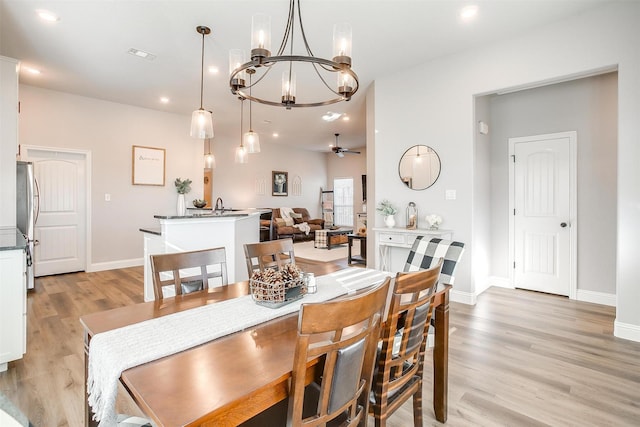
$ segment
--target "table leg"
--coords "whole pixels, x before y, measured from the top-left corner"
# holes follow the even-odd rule
[[[443,302],[435,308],[435,344],[433,352],[433,367],[434,371],[433,376],[433,398],[434,412],[437,420],[443,423],[447,421],[448,407],[448,357],[449,335],[449,293],[446,291]]]
[[[353,239],[352,237],[348,237],[348,264],[351,264],[352,262],[352,247]]]

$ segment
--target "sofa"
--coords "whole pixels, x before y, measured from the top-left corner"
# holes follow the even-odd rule
[[[290,237],[294,239],[313,239],[316,230],[320,230],[324,228],[324,219],[312,219],[309,214],[308,210],[305,208],[293,208],[293,212],[302,216],[298,219],[294,219],[295,223],[299,223],[306,222],[311,229],[308,235],[298,228],[293,226],[286,225],[280,212],[280,208],[272,208],[271,226],[273,227],[273,238],[276,239]],[[264,226],[269,224],[260,224]]]

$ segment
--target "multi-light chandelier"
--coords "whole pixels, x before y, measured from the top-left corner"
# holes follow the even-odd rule
[[[299,0],[290,0],[288,18],[281,44],[275,56],[271,56],[271,25],[269,16],[260,14],[252,17],[251,60],[246,62],[242,51],[235,49],[230,52],[230,86],[232,94],[251,101],[274,106],[280,106],[290,109],[294,107],[310,107],[321,106],[349,100],[357,91],[359,87],[358,77],[351,67],[351,47],[352,32],[349,24],[334,24],[333,41],[333,60],[316,57],[309,46],[302,21]],[[296,99],[296,72],[303,63],[310,64],[320,80],[329,91],[327,95],[321,99]],[[279,98],[273,92],[269,95],[268,90],[257,93],[264,78],[276,68],[282,69],[282,85],[281,94]],[[296,15],[306,55],[294,55],[294,32],[296,28]],[[257,76],[247,85],[246,74],[255,72]],[[336,83],[332,85],[327,80],[330,75],[336,76]]]

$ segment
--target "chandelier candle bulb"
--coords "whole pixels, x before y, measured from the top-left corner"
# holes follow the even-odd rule
[[[252,27],[251,56],[252,60],[264,58],[271,56],[271,21],[270,16],[263,14],[257,14],[252,16]]]
[[[239,49],[231,49],[229,52],[229,72],[231,76],[234,71],[242,66],[245,62],[245,54],[243,50]],[[242,70],[244,71],[239,72],[232,81],[231,85],[236,89],[245,87],[246,81],[246,71]]]
[[[352,30],[350,24],[345,23],[334,24],[333,39],[333,61],[339,64],[344,65],[351,66],[352,44]]]
[[[282,75],[282,104],[295,104],[296,88],[296,74],[288,71],[284,71]]]

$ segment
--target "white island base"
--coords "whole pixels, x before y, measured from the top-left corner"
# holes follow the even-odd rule
[[[149,255],[223,247],[226,248],[228,281],[232,283],[248,279],[244,253],[244,244],[259,242],[259,218],[261,211],[240,211],[232,214],[217,216],[213,215],[207,216],[170,217],[156,216],[160,223],[160,229],[141,229],[144,235],[144,301],[154,301],[153,281]]]

